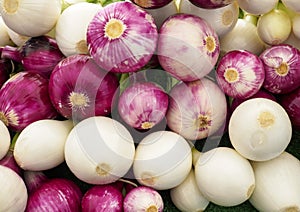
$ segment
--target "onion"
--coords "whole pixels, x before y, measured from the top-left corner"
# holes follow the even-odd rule
[[[218,205],[229,207],[238,205],[244,202],[249,199],[255,187],[255,179],[253,170],[249,161],[243,157],[237,152],[233,149],[228,147],[218,147],[208,151],[201,154],[195,165],[195,176],[196,182],[200,190],[206,199]]]
[[[162,197],[157,191],[152,188],[144,186],[140,186],[133,189],[128,193],[126,195],[124,199],[123,208],[124,206],[124,212],[141,211],[147,211],[152,212],[150,211],[157,212],[162,212],[164,208],[164,203]]]
[[[233,0],[188,0],[197,6],[202,8],[211,9],[223,7],[233,2]]]
[[[280,155],[286,148],[290,142],[292,134],[292,125],[287,113],[280,104],[272,100],[264,98],[252,98],[254,99],[249,99],[240,104],[233,112],[230,118],[228,129],[230,141],[234,148],[243,156],[248,159],[256,161],[263,161],[272,159]]]
[[[4,166],[0,165],[0,185],[1,189],[0,196],[0,211],[4,211],[17,212],[24,211],[26,207],[28,196],[26,186],[22,178],[15,172],[9,168]]]
[[[129,170],[133,163],[135,152],[135,148],[133,139],[127,129],[119,122],[108,117],[100,116],[94,116],[83,120],[73,127],[67,139],[65,146],[65,156],[66,164],[78,179],[90,184],[105,184],[114,182],[123,177]]]
[[[285,110],[289,116],[290,119],[292,124],[292,127],[297,130],[300,130],[300,91],[300,87],[297,88],[297,89],[289,93],[283,95],[279,97],[279,102],[281,105]]]
[[[0,122],[0,136],[1,134],[0,143],[0,147],[1,145],[0,152],[0,160],[3,159],[9,150],[10,145],[11,141],[10,133],[9,130],[5,124],[1,121]]]
[[[184,81],[193,81],[201,78],[207,75],[213,68],[216,63],[219,56],[219,39],[214,29],[203,19],[195,15],[179,13],[168,18],[160,28],[160,36],[158,42],[158,57],[161,67],[178,79]]]
[[[84,212],[88,212],[92,211],[103,212],[107,211],[112,212],[122,212],[123,210],[123,194],[117,189],[113,186],[108,184],[106,185],[99,185],[93,186],[87,190],[85,194],[83,196],[81,202],[81,211]]]
[[[295,33],[291,32],[287,40],[284,41],[283,44],[288,44],[299,50],[300,50],[300,38],[298,38],[293,34]]]
[[[135,0],[131,0],[132,2],[141,7],[145,9],[155,9],[160,8],[165,6],[174,0],[151,0],[147,1]]]
[[[97,12],[103,7],[99,4],[84,2],[79,3],[73,4],[66,8],[59,17],[59,18],[55,27],[55,37],[57,44],[59,48],[65,56],[68,56],[76,54],[88,54],[88,47],[86,42],[86,38],[87,28],[89,23]]]
[[[0,46],[11,45],[13,44],[8,33],[8,28],[4,22],[2,17],[0,14]]]
[[[43,119],[34,122],[25,127],[21,132],[18,137],[15,144],[14,149],[14,157],[18,165],[24,170],[38,171],[47,170],[55,167],[64,162],[64,148],[67,137],[73,126],[73,123],[69,120],[60,121],[60,120],[47,119]]]
[[[265,74],[265,78],[263,86],[264,88],[272,93],[279,94],[287,93],[299,87],[300,81],[300,54],[299,50],[292,46],[285,44],[275,45],[270,47],[260,54],[261,59],[264,64]]]
[[[170,196],[173,203],[180,211],[188,211],[190,212],[205,211],[205,210],[209,204],[209,202],[203,195],[199,189],[199,188],[196,182],[195,177],[194,170],[192,169],[189,174],[186,178],[181,184],[176,187],[171,189],[170,192]]]
[[[152,16],[147,12],[131,2],[115,2],[108,5],[99,11],[97,13],[89,24],[87,31],[87,42],[90,54],[99,66],[108,71],[123,73],[126,72],[135,72],[147,64],[150,60],[156,49],[156,45],[158,36],[157,27]]]
[[[180,13],[184,13],[196,15],[202,18],[208,22],[216,32],[219,37],[221,37],[225,35],[231,31],[235,25],[238,19],[239,13],[239,8],[238,4],[234,1],[231,3],[223,7],[219,8],[212,9],[202,8],[195,5],[189,0],[182,0],[180,3],[179,7],[179,11]]]
[[[42,119],[51,119],[56,117],[57,113],[53,107],[49,97],[48,88],[48,80],[35,73],[19,72],[12,77],[4,84],[0,90],[0,120],[2,120],[8,128],[14,131],[19,131],[23,130],[26,126],[35,121]]]
[[[297,13],[300,13],[300,6],[298,1],[296,0],[282,0],[282,3],[289,9]]]
[[[97,115],[106,115],[110,114],[113,97],[119,85],[117,77],[113,73],[108,73],[103,70],[92,60],[90,56],[81,54],[75,54],[77,55],[72,55],[60,61],[54,69],[50,77],[49,84],[49,92],[51,101],[58,112],[64,117],[69,119],[73,119],[74,123],[86,118]]]
[[[223,92],[229,96],[235,98],[248,98],[258,92],[264,83],[265,75],[264,65],[258,56],[252,53],[245,50],[232,50],[234,51],[227,52],[220,60],[217,66],[216,71],[216,79]]]
[[[300,173],[300,161],[296,157],[289,153],[284,152],[274,159],[262,162],[252,162],[252,166],[254,170],[256,181],[256,186],[250,199],[249,200],[252,205],[259,211],[300,211],[300,185],[299,181]]]
[[[274,9],[277,5],[279,1],[277,0],[269,0],[265,1],[255,0],[237,0],[237,2],[240,8],[248,13],[255,15],[262,15],[269,12]]]
[[[170,93],[169,108],[166,116],[168,125],[171,130],[190,140],[196,140],[205,138],[217,132],[225,123],[227,111],[227,105],[225,95],[217,85],[217,84],[206,78],[191,82],[177,84],[172,89]]]
[[[12,143],[10,148],[7,153],[0,161],[0,165],[7,167],[11,169],[15,172],[20,176],[23,176],[23,172],[24,170],[17,164],[13,155],[13,147],[12,149],[13,144],[14,143]]]
[[[10,75],[13,70],[13,65],[14,65],[12,61],[7,59],[0,59],[0,89],[4,83],[10,78]],[[2,53],[2,50],[1,51]]]
[[[81,191],[77,184],[70,180],[62,178],[54,178],[50,179],[44,183],[31,194],[29,196],[25,212],[52,211],[78,212],[80,212],[80,206],[82,195]]]
[[[34,192],[41,186],[50,179],[41,171],[29,171],[27,170],[23,172],[23,177],[25,184],[27,188],[28,193],[31,194]]]
[[[21,35],[15,32],[9,28],[8,27],[7,32],[8,34],[13,43],[17,46],[21,46],[31,37]]]
[[[164,119],[168,108],[168,96],[166,92],[159,86],[155,83],[151,82],[138,82],[131,85],[124,90],[119,98],[118,105],[118,111],[122,119],[129,125],[137,129],[150,129]]]
[[[140,184],[146,186],[159,190],[163,190],[170,189],[179,185],[186,178],[190,171],[192,166],[192,156],[190,146],[184,138],[178,134],[171,131],[157,131],[149,134],[142,139],[136,148],[136,152],[133,165],[133,172],[135,177]]]
[[[4,21],[8,27],[17,33],[25,36],[32,37],[40,36],[45,34],[50,31],[54,27],[61,12],[62,6],[62,0],[50,0],[52,1],[44,0],[38,0],[40,1],[32,0],[0,0],[0,12],[2,16]]]
[[[297,14],[297,16],[296,14],[294,18],[293,16],[292,23],[292,31],[297,38],[300,39],[300,14]]]

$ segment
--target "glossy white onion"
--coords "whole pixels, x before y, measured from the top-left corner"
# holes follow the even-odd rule
[[[292,31],[297,38],[300,39],[300,14],[297,14],[297,15],[293,17],[292,22]]]
[[[289,9],[296,12],[296,13],[300,13],[300,5],[298,0],[282,0],[282,3]]]
[[[245,101],[238,106],[233,112],[230,118],[228,129],[230,140],[234,148],[242,155],[250,160],[261,161],[269,160],[278,156],[283,152],[289,143],[292,135],[292,126],[288,115],[281,105],[274,101],[264,98],[254,98]]]
[[[13,44],[8,33],[8,28],[4,22],[0,14],[0,46],[11,45]]]
[[[278,2],[278,0],[263,0],[265,1],[257,0],[237,0],[237,2],[240,8],[247,12],[251,14],[257,15],[261,15],[269,12],[273,9],[274,9]]]
[[[11,140],[10,133],[6,125],[1,121],[0,122],[0,136],[1,134],[0,141],[0,160],[6,155],[9,149]]]
[[[205,198],[214,203],[223,206],[235,206],[240,204],[244,202],[249,199],[254,189],[255,185],[255,179],[253,170],[249,161],[243,157],[237,152],[233,149],[228,147],[218,147],[208,151],[201,154],[195,166],[195,178],[198,186]]]
[[[136,153],[133,165],[133,172],[135,177],[140,184],[148,186],[158,190],[163,190],[172,188],[178,186],[186,178],[190,171],[192,166],[192,158],[191,149],[189,145],[185,139],[181,136],[171,131],[158,131],[150,134],[145,137],[138,145],[136,149]]]
[[[10,38],[16,46],[22,46],[26,41],[30,39],[30,37],[21,35],[15,32],[9,28],[8,27],[7,33],[8,31],[8,36],[9,34]]]
[[[78,179],[91,184],[105,184],[114,182],[125,175],[132,165],[135,153],[134,141],[128,130],[119,122],[108,117],[102,116],[95,116],[83,120],[73,127],[67,139],[65,146],[65,156],[66,164]]]
[[[295,212],[300,211],[300,161],[293,155],[287,152],[283,152],[283,153],[274,159],[262,162],[253,162],[251,163],[254,170],[256,182],[256,186],[254,190],[252,195],[249,200],[252,205],[259,211],[284,211]]]
[[[16,143],[14,147],[14,157],[17,163],[21,168],[25,170],[38,171],[46,170],[55,167],[64,162],[64,148],[65,142],[69,133],[73,127],[72,121],[68,120],[61,121],[52,119],[41,119],[43,120],[36,121],[30,124],[24,128],[18,137]]]

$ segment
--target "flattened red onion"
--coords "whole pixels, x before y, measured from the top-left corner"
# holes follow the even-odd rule
[[[219,8],[227,5],[233,2],[233,0],[188,0],[191,2],[195,5],[202,8],[210,9]]]
[[[123,73],[126,72],[135,72],[147,64],[150,60],[156,48],[158,36],[157,27],[152,16],[147,12],[131,2],[120,2],[112,3],[106,6],[96,14],[90,23],[87,30],[87,42],[90,54],[99,66],[108,71]]]
[[[28,125],[33,122],[42,119],[51,119],[57,117],[57,112],[54,108],[50,100],[48,90],[48,80],[40,75],[35,73],[23,72],[19,72],[13,76],[4,84],[0,90],[0,120],[4,122],[11,130],[16,131],[20,131]]]
[[[266,90],[276,94],[281,94],[288,93],[295,89],[299,87],[300,81],[300,53],[298,49],[290,45],[286,44],[279,44],[270,47],[262,52],[259,56],[264,64],[265,74],[265,80],[263,86]]]
[[[79,121],[88,117],[96,115],[110,115],[113,98],[119,85],[116,75],[107,72],[103,70],[87,55],[72,55],[60,61],[51,74],[49,82],[49,92],[52,103],[59,113],[66,118],[71,118],[75,121]]]
[[[225,94],[234,98],[248,98],[258,92],[258,90],[262,87],[265,77],[264,66],[262,62],[258,56],[248,51],[244,50],[232,50],[234,51],[227,52],[220,60],[216,69],[216,79],[220,87]]]
[[[114,212],[122,212],[123,210],[123,195],[120,190],[111,185],[107,184],[108,185],[96,185],[87,190],[87,192],[83,195],[81,203],[81,206],[82,212],[88,212],[92,211],[99,212],[107,212],[105,211]]]

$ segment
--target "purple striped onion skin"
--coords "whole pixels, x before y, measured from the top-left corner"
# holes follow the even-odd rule
[[[222,7],[227,5],[233,2],[233,0],[189,0],[190,2],[199,7],[209,9],[213,9]]]
[[[150,14],[133,3],[124,1],[126,2],[118,2],[112,3],[106,6],[97,13],[88,26],[87,33],[87,41],[89,52],[99,66],[108,71],[122,73],[135,72],[147,64],[150,60],[156,49],[158,34],[157,27],[152,16]]]
[[[236,98],[240,98],[244,99],[250,97],[259,91],[263,84],[265,78],[265,74],[264,67],[262,62],[258,56],[248,51],[244,50],[232,50],[234,51],[227,52],[220,60],[216,69],[216,79],[220,87],[224,93],[231,97]]]
[[[15,131],[19,131],[23,130],[26,126],[35,121],[42,119],[50,119],[54,118],[58,115],[50,100],[48,88],[49,81],[45,78],[40,75],[35,73],[23,72],[19,72],[6,81],[0,90],[0,118],[11,130]]]
[[[205,76],[212,70],[216,63],[220,54],[219,39],[214,29],[203,19],[195,15],[182,13],[170,16],[162,25],[159,32],[160,34],[158,42],[158,58],[160,63],[164,70],[165,70],[178,79],[184,81],[192,81],[197,80]]]
[[[149,9],[153,9],[160,8],[170,3],[173,0],[145,0],[147,1],[143,0],[130,0],[134,3],[139,6],[143,8]]]

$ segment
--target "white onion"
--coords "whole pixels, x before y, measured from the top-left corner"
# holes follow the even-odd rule
[[[0,46],[11,45],[12,45],[12,42],[8,33],[8,28],[4,22],[2,17],[0,14]]]
[[[259,211],[288,211],[293,212],[300,211],[300,161],[296,157],[291,154],[287,152],[283,152],[283,153],[274,159],[262,162],[252,162],[252,166],[254,170],[256,182],[256,186],[254,190],[252,195],[249,200],[252,205]]]
[[[192,158],[191,149],[187,141],[181,136],[171,131],[158,131],[149,134],[139,143],[136,149],[136,153],[133,165],[133,172],[135,177],[140,184],[151,187],[158,190],[163,190],[170,189],[179,185],[186,178],[190,171],[192,166]]]
[[[298,14],[294,16],[292,20],[292,31],[297,38],[300,39],[300,14]]]
[[[64,162],[64,148],[65,142],[69,133],[73,127],[72,121],[68,120],[62,121],[51,119],[41,119],[43,120],[36,121],[30,124],[22,130],[16,141],[14,148],[14,157],[17,163],[21,168],[25,170],[38,171],[46,170],[55,167]]]
[[[0,165],[0,189],[1,187],[0,196],[0,211],[19,212],[25,211],[26,206],[28,197],[27,190],[26,186],[22,178],[15,172],[11,169],[7,167]]]
[[[237,0],[239,7],[245,11],[251,14],[257,15],[261,15],[269,12],[273,9],[274,9],[278,2],[278,0],[262,0],[264,1],[258,0]]]
[[[228,131],[231,143],[236,150],[242,155],[250,160],[259,161],[269,160],[276,157],[282,153],[290,142],[292,134],[292,126],[288,115],[281,105],[274,101],[264,98],[252,98],[254,99],[249,99],[240,104],[233,112],[229,121]]]
[[[65,156],[66,164],[78,179],[91,184],[105,184],[114,182],[125,175],[132,165],[135,153],[135,148],[133,139],[128,130],[119,122],[108,117],[102,116],[95,116],[83,120],[73,127],[67,139],[65,146]]]
[[[0,136],[1,134],[0,141],[0,160],[6,155],[9,149],[11,140],[10,134],[8,129],[6,125],[1,121],[0,122]]]
[[[283,42],[284,44],[288,44],[300,50],[300,38],[298,38],[293,34],[295,33],[291,32],[288,38],[288,39]]]
[[[296,12],[296,13],[300,13],[300,5],[298,0],[282,0],[282,3],[289,9]]]
[[[103,7],[99,4],[84,2],[73,4],[66,8],[59,17],[55,29],[55,35],[58,47],[62,52],[65,56],[68,56],[76,54],[88,54],[88,49],[86,41],[86,37],[87,29],[89,23],[92,19],[96,13],[98,11]]]
[[[199,189],[196,183],[194,171],[192,168],[189,174],[186,178],[181,184],[170,190],[170,196],[173,203],[180,211],[196,212],[203,211],[207,208],[209,202],[203,195]]]
[[[244,202],[249,199],[253,191],[255,186],[255,182],[254,173],[252,168],[250,162],[233,149],[228,147],[218,147],[208,151],[201,154],[195,166],[195,178],[198,186],[200,190],[206,199],[218,205],[229,207],[238,205]]]
[[[10,37],[10,38],[16,46],[21,46],[31,37],[21,35],[15,32],[9,28],[7,30],[8,34]]]

